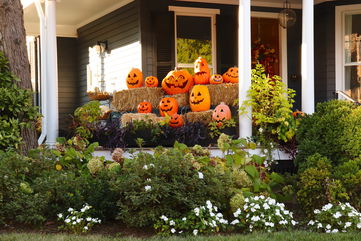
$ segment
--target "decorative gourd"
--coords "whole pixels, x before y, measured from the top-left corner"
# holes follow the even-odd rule
[[[194,80],[195,84],[209,84],[210,74],[210,69],[209,69],[207,61],[203,58],[200,57],[195,61],[194,66]]]
[[[238,68],[236,67],[232,67],[228,69],[223,75],[223,79],[225,83],[237,83],[239,82],[238,75]]]
[[[210,94],[207,86],[203,85],[196,85],[192,88],[190,96],[190,106],[192,111],[195,112],[206,111],[210,109],[211,101]]]
[[[137,68],[132,68],[130,72],[128,74],[126,80],[127,86],[129,89],[134,88],[142,87],[143,85],[143,81],[144,81],[142,72]]]
[[[181,115],[177,114],[173,114],[171,117],[171,118],[169,122],[169,126],[173,127],[174,128],[183,126],[184,123],[183,118]]]
[[[157,77],[153,76],[148,76],[147,78],[146,76],[145,83],[146,87],[158,87],[159,82]]]
[[[194,84],[192,75],[186,70],[174,70],[169,72],[162,82],[162,88],[166,93],[167,94],[171,95],[183,93],[187,93],[193,85]]]
[[[145,102],[141,102],[138,106],[137,109],[139,114],[140,113],[151,113],[152,111],[152,104],[149,102],[143,101]]]
[[[222,75],[218,74],[215,74],[211,76],[210,80],[210,84],[221,84],[223,83],[223,79]]]
[[[214,110],[212,115],[212,119],[216,122],[217,122],[217,126],[221,126],[223,121],[232,119],[231,118],[231,111],[229,107],[223,102],[221,102]]]
[[[172,115],[177,113],[178,111],[178,103],[176,99],[171,97],[164,97],[166,98],[162,98],[159,104],[159,107],[160,115],[164,117],[167,112],[167,115],[172,116]]]

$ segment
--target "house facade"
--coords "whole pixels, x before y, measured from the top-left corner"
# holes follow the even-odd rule
[[[337,91],[341,91],[357,101],[361,101],[361,24],[361,0],[340,0],[336,1],[314,0],[288,0],[297,17],[293,25],[283,29],[279,24],[279,14],[285,7],[283,0],[145,0],[106,0],[102,1],[82,0],[76,1],[64,0],[60,1],[46,0],[43,4],[36,0],[23,0],[25,25],[30,44],[29,52],[33,63],[33,75],[33,87],[39,94],[39,102],[57,104],[43,108],[48,119],[48,135],[59,126],[60,136],[69,124],[64,120],[79,106],[88,101],[87,92],[97,87],[110,93],[126,88],[125,77],[132,67],[140,68],[145,76],[155,75],[162,80],[168,72],[176,67],[183,68],[193,68],[194,56],[206,55],[213,73],[223,73],[230,67],[239,65],[240,73],[240,86],[240,100],[246,98],[245,92],[249,86],[251,62],[256,60],[256,54],[261,59],[268,59],[272,73],[280,75],[288,87],[296,90],[295,108],[304,110],[308,113],[312,113],[315,103],[337,98]],[[49,99],[57,95],[56,100],[44,100],[44,83],[53,79],[52,94],[48,94]],[[48,31],[52,28],[57,40],[52,42]],[[244,117],[243,126],[250,126],[250,118]],[[40,35],[47,36],[46,43],[41,43],[41,39]],[[57,56],[49,56],[49,52],[55,49]],[[51,13],[55,14],[52,22],[48,20]],[[47,73],[42,72],[42,68],[51,68]],[[40,51],[45,46],[47,51]],[[57,130],[50,139],[57,135]]]

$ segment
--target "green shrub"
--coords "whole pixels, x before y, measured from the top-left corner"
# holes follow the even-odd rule
[[[38,115],[37,109],[32,104],[32,96],[30,92],[19,87],[15,84],[18,80],[9,70],[8,62],[2,52],[0,50],[0,122],[0,150],[5,150],[9,148],[18,148],[22,141],[21,134],[21,128],[32,128],[31,123],[37,119]]]
[[[334,100],[327,102],[321,103],[317,105],[316,112],[303,118],[297,131],[298,151],[296,162],[299,165],[312,155],[318,153],[328,158],[332,163],[334,165],[353,159],[361,155],[361,131],[360,127],[361,117],[361,107],[358,107],[354,104],[344,101]]]
[[[184,154],[191,152],[185,145],[176,143],[175,148],[167,150],[160,148],[152,155],[145,153],[140,153],[130,160],[125,161],[121,174],[113,184],[113,189],[120,197],[117,203],[119,212],[118,218],[128,225],[141,227],[154,224],[159,218],[162,215],[173,217],[180,217],[193,208],[202,204],[209,200],[223,210],[228,210],[228,206],[230,181],[228,175],[217,172],[216,169],[210,166],[198,166],[199,170],[195,168],[191,158]],[[210,162],[209,157],[203,156],[194,157],[197,163],[201,163]]]

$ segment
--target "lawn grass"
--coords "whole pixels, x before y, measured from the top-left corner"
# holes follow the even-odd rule
[[[361,240],[361,233],[323,234],[300,231],[295,232],[281,232],[269,234],[265,233],[258,233],[246,235],[241,235],[209,236],[211,237],[203,236],[196,237],[192,236],[186,237],[174,237],[164,238],[157,236],[141,239],[142,238],[122,237],[109,237],[97,235],[82,235],[82,236],[62,234],[45,234],[23,233],[6,233],[0,234],[0,241],[44,241],[48,240],[55,241],[123,241],[140,241],[144,240],[157,241],[201,241],[205,240],[210,241],[261,241],[265,240],[270,241],[338,241],[357,241]]]

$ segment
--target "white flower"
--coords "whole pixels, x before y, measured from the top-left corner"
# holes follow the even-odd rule
[[[335,212],[337,213],[333,214],[333,217],[337,219],[343,215],[339,212]]]
[[[58,218],[62,218],[64,216],[62,215],[64,214],[60,213],[56,216],[58,216]]]
[[[73,215],[72,220],[76,220],[76,217],[74,216]]]
[[[198,175],[199,179],[203,179],[204,177],[203,173],[202,172],[198,172]]]
[[[93,219],[91,217],[87,217],[86,220],[88,222],[89,222]]]
[[[149,165],[150,167],[154,167],[156,166],[152,163],[150,163]]]
[[[81,212],[85,212],[87,209],[86,208],[82,208],[81,211]]]
[[[239,223],[239,221],[240,220],[236,219],[232,221],[231,224],[231,225],[235,225]]]
[[[252,208],[251,207],[251,212],[256,212],[256,209]]]
[[[88,230],[88,227],[86,226],[85,225],[84,230]]]
[[[76,222],[75,221],[71,224],[76,225]]]
[[[249,198],[245,198],[244,200],[247,204],[249,202]]]
[[[307,225],[311,225],[311,226],[315,224],[316,223],[312,220],[310,220]]]
[[[183,216],[182,221],[186,221],[187,219],[188,218],[184,217]]]
[[[354,217],[356,215],[352,212],[351,212],[349,213],[348,214],[349,217]]]
[[[266,210],[270,209],[270,206],[266,203],[264,203],[263,206],[264,209]]]
[[[297,222],[293,220],[291,220],[292,225],[294,226],[299,222]]]
[[[260,197],[256,196],[254,198],[255,201],[258,201],[260,199],[258,198]]]
[[[149,166],[145,165],[144,164],[143,169],[147,170],[149,168],[147,167]]]
[[[357,226],[358,229],[361,229],[361,223],[358,223]]]
[[[210,212],[210,216],[213,217],[216,215],[212,212]]]
[[[150,189],[153,188],[149,185],[148,185],[144,187],[146,191],[152,190]]]
[[[346,222],[345,224],[345,228],[347,228],[351,226],[353,224],[350,222]]]
[[[223,217],[223,214],[221,213],[217,213],[216,217],[221,218]]]
[[[323,206],[322,209],[323,211],[327,211],[332,208],[333,205],[330,203],[328,204]]]
[[[284,210],[283,212],[286,216],[287,214],[288,216],[289,212],[288,210]]]
[[[259,132],[262,133],[263,132],[263,128],[259,128]]]
[[[149,178],[146,179],[147,182],[151,182],[151,179]]]
[[[257,204],[253,207],[256,209],[260,209],[260,208],[259,204]]]
[[[254,216],[250,219],[255,222],[256,222],[260,220],[260,217],[258,216]]]
[[[314,212],[314,214],[319,214],[320,212],[320,210],[319,209],[315,209]]]
[[[193,234],[195,237],[198,233],[198,230],[196,229],[194,231],[193,229]]]
[[[263,199],[266,198],[262,195],[258,196],[261,198],[259,199]]]
[[[329,229],[327,230],[331,229],[331,225],[329,224],[327,224],[326,227],[326,229]]]
[[[322,228],[322,223],[318,223],[317,226],[318,229]]]
[[[241,213],[241,210],[239,208],[236,210],[237,211],[233,213],[234,217],[238,217]]]
[[[164,215],[163,214],[160,218],[165,221],[168,221],[168,218]]]
[[[79,223],[84,219],[79,219],[79,218],[75,221],[78,223]]]
[[[273,205],[277,204],[276,203],[276,201],[274,199],[270,198],[268,200],[268,204]]]
[[[333,228],[332,233],[338,233],[339,232],[338,229],[334,229]]]
[[[75,210],[73,208],[69,208],[68,211],[69,212],[71,212]]]
[[[171,230],[172,233],[175,233],[176,231],[173,227]]]
[[[170,226],[174,226],[175,224],[175,223],[172,219],[169,223]]]
[[[68,219],[70,218],[64,220],[66,221],[64,222],[68,223],[72,220]]]
[[[199,208],[195,208],[194,211],[195,215],[198,216],[199,216],[200,209]]]

